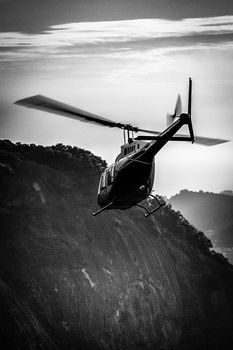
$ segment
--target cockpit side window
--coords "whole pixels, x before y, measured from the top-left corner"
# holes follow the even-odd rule
[[[107,170],[107,180],[106,178],[107,182],[107,185],[111,185],[112,181],[113,183],[114,177],[114,165],[110,166]]]

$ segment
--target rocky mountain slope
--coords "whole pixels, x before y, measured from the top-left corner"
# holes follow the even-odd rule
[[[96,192],[100,171],[106,164],[99,158],[86,151],[74,147],[59,145],[49,147],[15,144],[8,141],[0,141],[0,216],[1,220],[0,249],[0,291],[1,317],[0,337],[5,349],[70,349],[118,350],[151,349],[229,349],[233,340],[233,267],[220,255],[211,251],[211,242],[168,205],[147,219],[137,207],[126,211],[108,211],[94,218],[91,214],[96,208]]]
[[[233,196],[229,195],[232,191],[224,191],[224,193],[219,194],[200,191],[196,192],[186,190],[182,190],[179,194],[171,197],[169,201],[174,209],[181,212],[189,221],[193,225],[204,232],[211,240],[215,249],[222,251],[233,265]]]

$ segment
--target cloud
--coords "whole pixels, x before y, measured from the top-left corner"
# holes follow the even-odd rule
[[[52,55],[57,57],[67,55],[81,57],[87,55],[91,56],[104,54],[109,57],[129,57],[130,52],[136,52],[146,45],[143,49],[160,48],[160,40],[167,40],[167,46],[169,51],[172,46],[172,51],[178,45],[178,50],[183,49],[179,46],[189,46],[193,38],[198,38],[194,43],[196,48],[211,47],[217,47],[221,49],[224,47],[232,48],[231,40],[233,33],[233,16],[221,16],[217,17],[189,18],[174,21],[163,19],[142,19],[119,21],[93,22],[71,23],[51,26],[49,30],[39,34],[28,34],[16,32],[0,33],[1,48],[2,48],[1,60],[11,60],[32,59]],[[181,40],[186,37],[188,44],[172,44],[171,40]],[[153,51],[150,51],[150,55],[153,55]],[[208,37],[213,39],[208,41]]]
[[[142,40],[156,38],[190,36],[203,34],[207,34],[211,35],[216,34],[222,34],[233,33],[233,16],[218,16],[220,17],[190,18],[175,21],[162,19],[138,19],[134,20],[97,22],[74,23],[52,26],[48,33],[56,34],[58,30],[62,31],[59,34],[60,40],[68,35],[71,39],[77,40],[82,43],[120,42],[125,42],[137,40]]]
[[[85,44],[89,44],[119,42],[132,42],[130,41],[170,37],[177,37],[209,34],[209,35],[233,33],[233,16],[218,16],[220,17],[190,18],[175,21],[162,19],[142,19],[118,21],[71,23],[51,26],[49,30],[41,34],[6,33],[2,33],[1,37],[3,41],[2,45],[8,45],[12,43],[19,44],[25,41],[31,44],[44,45],[62,45]]]

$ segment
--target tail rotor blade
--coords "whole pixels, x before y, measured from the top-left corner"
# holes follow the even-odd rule
[[[188,113],[191,119],[192,100],[192,80],[193,79],[189,78],[189,86],[188,101]]]

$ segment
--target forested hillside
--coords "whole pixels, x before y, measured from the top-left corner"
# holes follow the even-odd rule
[[[104,161],[85,150],[60,144],[49,147],[15,144],[5,140],[0,142],[0,215],[1,223],[0,246],[0,268],[1,344],[5,344],[4,349],[21,349],[98,350],[171,349],[175,350],[218,349],[230,349],[233,341],[233,269],[223,256],[212,251],[210,241],[180,214],[167,205],[147,219],[138,207],[125,211],[107,211],[94,218],[91,214],[96,208],[96,193],[100,172],[107,165]]]
[[[215,249],[224,253],[224,254],[233,265],[233,196],[230,195],[231,191],[225,191],[220,194],[200,191],[196,192],[186,190],[182,190],[180,193],[170,198],[169,202],[172,204],[173,209],[181,212],[189,221],[193,225],[204,232],[212,241]]]

